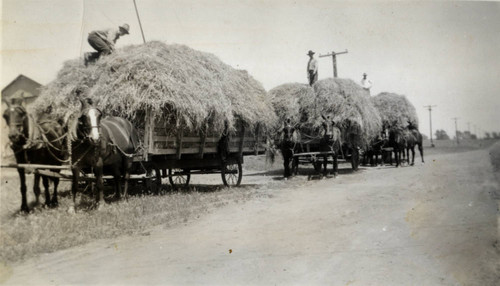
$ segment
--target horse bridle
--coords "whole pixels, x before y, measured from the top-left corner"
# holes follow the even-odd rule
[[[92,125],[92,123],[91,122],[90,126],[84,126],[80,127],[85,131],[88,131],[86,132],[80,132],[83,133],[84,137],[83,139],[91,139],[91,131],[95,129],[96,129],[99,135],[100,138],[101,134],[101,125],[96,122],[97,125]],[[83,115],[87,116],[88,110],[93,109],[97,110],[102,116],[102,112],[99,108],[93,107],[92,108],[88,108],[83,111],[82,112],[82,117]],[[100,140],[96,143],[93,142],[93,140],[88,140],[94,145],[98,145]]]

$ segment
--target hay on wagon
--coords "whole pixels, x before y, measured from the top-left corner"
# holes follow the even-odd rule
[[[339,78],[329,78],[317,82],[313,85],[316,95],[316,99],[308,101],[308,106],[311,108],[316,107],[319,113],[325,115],[330,115],[333,119],[343,131],[343,135],[345,142],[352,146],[366,146],[372,138],[373,138],[381,131],[381,120],[378,112],[375,108],[370,100],[369,96],[363,88],[352,80]]]
[[[294,83],[286,83],[269,90],[270,99],[280,123],[282,124],[286,119],[290,119],[293,123],[300,123],[304,118],[303,114],[307,112],[303,107],[303,101],[315,97],[314,91],[308,84]]]
[[[371,98],[374,105],[378,110],[381,117],[383,126],[387,128],[394,127],[403,128],[407,126],[410,121],[414,126],[418,127],[418,118],[415,107],[413,105],[405,96],[394,93],[383,92]]]
[[[318,128],[323,122],[322,116],[330,116],[343,131],[343,135],[345,142],[352,146],[363,146],[367,144],[371,138],[375,137],[381,129],[381,121],[378,113],[366,92],[363,88],[350,79],[331,78],[317,81],[311,88],[307,85],[295,83],[285,84],[278,86],[270,91],[271,100],[275,109],[279,119],[283,121],[287,118],[309,128]]]
[[[223,132],[226,122],[231,130],[235,127],[235,118],[240,118],[250,126],[260,123],[265,126],[274,122],[275,116],[265,89],[245,71],[237,70],[224,63],[214,55],[192,49],[184,45],[173,44],[169,45],[157,41],[139,45],[133,45],[121,48],[85,68],[81,59],[67,61],[59,72],[56,79],[43,88],[34,106],[35,115],[47,112],[49,106],[53,106],[49,111],[58,117],[62,117],[67,113],[79,110],[80,106],[77,90],[83,90],[83,96],[91,98],[98,107],[107,115],[121,116],[129,119],[139,128],[143,127],[145,114],[148,109],[156,119],[167,119],[173,130],[180,127],[195,131],[208,125],[213,132]]]

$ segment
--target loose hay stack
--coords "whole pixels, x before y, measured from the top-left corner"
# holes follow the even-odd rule
[[[276,87],[270,90],[269,93],[271,100],[272,104],[281,123],[282,123],[289,118],[292,122],[299,123],[303,117],[302,114],[306,112],[302,106],[302,102],[307,99],[315,97],[314,90],[310,86],[306,84],[294,83],[287,83]]]
[[[73,60],[66,62],[55,80],[42,89],[41,94],[34,105],[35,114],[47,112],[49,106],[53,106],[51,112],[60,117],[69,112],[78,110],[80,106],[76,90],[85,90],[85,96],[90,97],[103,112],[109,115],[121,116],[130,119],[138,128],[142,127],[146,110],[150,109],[153,116],[157,118],[171,118],[170,122],[177,127],[182,126],[191,130],[197,130],[209,122],[214,132],[222,132],[227,121],[231,130],[235,123],[235,118],[240,118],[251,126],[260,123],[266,126],[274,123],[275,117],[270,101],[262,85],[244,71],[236,70],[220,61],[216,56],[195,50],[183,45],[169,45],[159,42],[149,42],[142,45],[132,45],[117,50],[112,54],[101,59],[85,68],[81,60]]]
[[[415,107],[413,105],[405,96],[393,93],[384,92],[372,97],[372,101],[375,106],[378,110],[382,120],[383,125],[387,128],[392,127],[396,127],[403,128],[407,126],[410,121],[414,126],[418,127],[418,118]]]
[[[350,79],[332,78],[317,81],[313,86],[316,94],[316,99],[308,101],[305,108],[312,108],[315,106],[320,114],[331,115],[333,119],[343,130],[344,139],[350,146],[366,146],[372,138],[373,138],[381,131],[381,119],[378,113],[366,92],[363,88]]]
[[[381,130],[381,121],[377,111],[363,89],[353,81],[349,79],[330,78],[319,81],[312,86],[296,83],[283,84],[269,91],[273,105],[279,119],[283,122],[286,118],[290,118],[294,122],[313,128],[318,127],[323,123],[322,116],[330,116],[344,132],[344,141],[352,146],[363,146]]]

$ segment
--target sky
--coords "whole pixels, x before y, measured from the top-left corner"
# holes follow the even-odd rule
[[[136,0],[146,41],[158,40],[163,42],[184,44],[199,50],[212,53],[231,66],[246,70],[268,90],[283,83],[296,82],[306,83],[307,51],[314,50],[316,55],[347,50],[349,53],[337,56],[338,76],[359,82],[365,71],[374,84],[370,93],[391,92],[406,95],[417,109],[421,132],[429,136],[429,113],[424,105],[436,105],[432,113],[433,130],[444,129],[450,136],[455,133],[454,117],[458,117],[458,130],[467,131],[469,122],[471,132],[500,131],[500,2],[353,2],[272,0],[265,1],[193,0],[172,1],[168,0]],[[45,85],[55,78],[64,61],[79,57],[92,50],[87,41],[88,33],[94,30],[115,27],[127,22],[130,26],[130,35],[120,38],[116,48],[143,42],[132,0],[2,0],[1,15],[1,67],[0,88],[4,87],[21,73]],[[333,76],[331,58],[319,58],[319,79]]]

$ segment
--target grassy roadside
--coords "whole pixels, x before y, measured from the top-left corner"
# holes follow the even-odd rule
[[[143,234],[155,226],[169,226],[190,221],[227,205],[243,203],[251,199],[271,197],[272,192],[271,188],[280,188],[284,182],[277,181],[255,185],[246,185],[236,188],[226,188],[221,185],[220,175],[208,175],[200,177],[200,181],[211,183],[211,185],[204,185],[196,184],[178,191],[170,190],[166,179],[164,182],[165,190],[161,195],[139,195],[131,196],[128,201],[110,202],[102,210],[82,209],[92,201],[88,195],[82,194],[79,199],[81,207],[76,214],[68,214],[67,210],[71,203],[70,182],[62,182],[59,189],[59,207],[54,209],[35,207],[31,213],[26,215],[19,212],[20,200],[17,172],[12,170],[1,174],[0,193],[0,263],[12,263],[30,258],[40,254],[60,250],[87,243],[99,239],[113,238],[118,236]],[[262,170],[265,158],[255,158],[249,157],[246,170]],[[34,197],[32,190],[32,176],[28,178],[28,201],[33,203]]]

